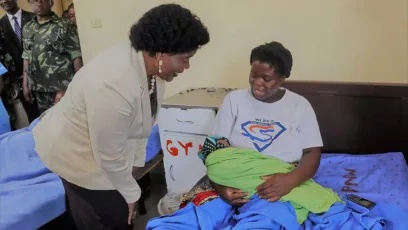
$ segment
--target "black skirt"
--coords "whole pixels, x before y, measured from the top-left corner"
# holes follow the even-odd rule
[[[76,226],[80,230],[132,230],[133,226],[127,224],[128,216],[128,206],[125,200],[119,192],[115,190],[89,190],[73,184],[61,178],[67,197],[67,213],[72,216],[72,219]]]

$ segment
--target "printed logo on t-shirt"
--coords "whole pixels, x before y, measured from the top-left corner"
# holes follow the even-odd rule
[[[279,122],[271,121],[263,119],[257,119],[254,121],[248,121],[241,124],[241,128],[243,132],[242,134],[250,140],[259,152],[263,151],[270,146],[273,142],[275,140],[285,132],[286,128]]]

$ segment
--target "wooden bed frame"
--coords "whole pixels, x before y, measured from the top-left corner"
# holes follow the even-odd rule
[[[343,82],[301,81],[286,81],[284,87],[307,98],[314,108],[319,124],[324,144],[322,152],[331,153],[368,154],[391,152],[403,152],[406,160],[408,163],[408,84],[359,83]]]

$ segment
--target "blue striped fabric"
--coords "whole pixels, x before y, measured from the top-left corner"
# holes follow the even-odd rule
[[[22,36],[21,26],[19,24],[17,20],[17,17],[13,16],[12,18],[14,22],[14,30],[19,40],[21,40]]]

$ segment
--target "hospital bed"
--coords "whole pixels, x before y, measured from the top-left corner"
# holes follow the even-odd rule
[[[341,195],[348,193],[353,193],[375,201],[382,201],[396,204],[408,212],[408,168],[406,162],[408,158],[408,143],[406,138],[408,134],[408,84],[388,84],[337,82],[307,81],[286,81],[284,87],[307,98],[313,106],[319,123],[324,145],[321,165],[314,179],[324,186],[332,188]],[[179,198],[193,186],[197,180],[205,174],[205,170],[198,170],[202,163],[196,154],[188,154],[188,158],[183,155],[175,158],[170,148],[166,148],[170,139],[162,139],[162,145],[165,165],[167,186],[169,192],[158,204],[159,213],[166,214],[174,212],[180,203]],[[190,133],[199,133],[196,127],[205,127],[204,132],[200,129],[201,143],[205,136],[205,132],[212,129],[212,119],[200,119],[198,115],[194,117],[181,116],[182,111],[174,116],[164,116],[160,124],[165,126],[171,119],[175,120],[173,127],[182,127]],[[194,105],[184,109],[186,114],[193,113]],[[182,99],[190,99],[198,90],[190,90],[190,95]],[[211,99],[218,98],[213,95],[207,95]],[[175,130],[163,126],[163,130]],[[189,120],[181,125],[179,121]],[[181,171],[182,169],[186,173],[173,173]],[[175,119],[176,115],[180,115],[181,118]],[[193,144],[192,150],[198,144]],[[181,100],[182,95],[177,97]]]
[[[60,179],[57,175],[49,171],[41,161],[34,149],[35,143],[31,132],[35,125],[39,121],[35,120],[29,127],[0,135],[0,230],[24,230],[39,229],[46,230],[65,229],[70,230],[75,229],[72,224],[70,217],[66,212],[65,192]],[[156,147],[154,140],[159,138],[158,129],[156,125],[152,131],[149,141],[142,139],[140,145],[144,145],[145,149],[138,150],[147,152],[146,157],[147,163],[136,180],[140,180],[153,168],[162,161],[162,155],[158,154],[160,151],[160,145]],[[145,210],[142,198],[139,210]]]

